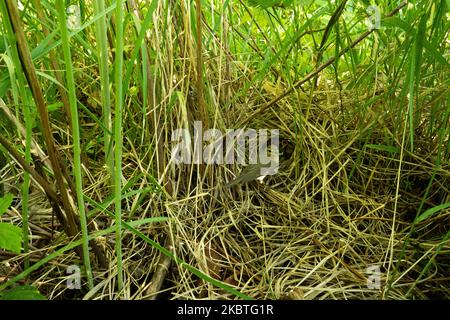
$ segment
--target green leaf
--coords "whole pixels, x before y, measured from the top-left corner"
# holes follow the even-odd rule
[[[49,111],[50,112],[57,111],[63,107],[63,103],[61,102],[56,102],[56,103],[48,105],[47,107]]]
[[[2,35],[0,37],[0,54],[4,53],[6,50],[6,36]]]
[[[397,27],[403,29],[406,33],[411,34],[415,33],[416,31],[412,25],[401,19],[397,17],[390,17],[382,19],[383,26],[388,27]],[[446,67],[450,67],[450,64],[444,56],[425,38],[421,40],[423,46],[429,54],[431,54],[436,61],[442,64]]]
[[[11,205],[14,198],[15,197],[11,194],[6,194],[4,197],[0,198],[0,216],[6,212],[6,211]]]
[[[281,7],[283,8],[288,6],[292,4],[293,0],[248,0],[249,5],[255,7],[260,7],[266,9],[272,7]]]
[[[386,17],[382,19],[382,23],[384,27],[397,27],[402,29],[407,32],[412,32],[413,28],[412,26],[405,21],[400,18],[393,16],[395,17]]]
[[[365,148],[367,148],[380,151],[384,151],[394,153],[399,153],[400,151],[397,147],[386,145],[371,144],[367,144],[366,143]]]
[[[1,297],[0,300],[47,300],[46,297],[41,294],[40,293],[36,288],[32,286],[26,285],[27,286],[22,286],[16,287],[10,290],[0,293]]]
[[[20,253],[22,248],[21,245],[22,237],[22,233],[21,229],[15,226],[8,223],[0,223],[0,248],[6,249],[15,253]]]
[[[429,209],[427,210],[416,218],[416,223],[419,222],[420,222],[430,217],[437,212],[438,212],[447,208],[450,207],[450,202],[448,202]]]

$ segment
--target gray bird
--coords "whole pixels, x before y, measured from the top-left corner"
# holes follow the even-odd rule
[[[259,163],[255,164],[250,164],[245,167],[235,179],[225,185],[226,189],[232,187],[236,185],[246,183],[254,180],[258,180],[262,183],[266,175],[271,175],[277,173],[278,167],[278,163],[268,162],[270,163],[264,164]]]

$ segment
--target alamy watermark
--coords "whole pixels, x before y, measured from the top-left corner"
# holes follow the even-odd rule
[[[67,28],[70,30],[77,30],[81,28],[81,14],[80,7],[77,5],[71,5],[66,9],[67,15]]]
[[[381,25],[381,12],[379,7],[375,5],[372,5],[368,7],[366,11],[369,15],[369,16],[366,21],[366,23],[367,27],[371,30],[376,29],[376,30],[380,29]]]
[[[177,129],[172,132],[171,140],[173,145],[171,155],[172,161],[177,164],[261,164],[260,174],[263,176],[277,174],[279,162],[279,129],[261,129],[257,130],[253,129],[227,129],[225,133],[217,129],[208,129],[203,131],[202,121],[194,121],[193,136],[188,129]]]
[[[69,276],[68,276],[66,284],[68,289],[74,289],[79,290],[81,287],[81,271],[79,266],[77,265],[71,265],[67,267],[66,272]]]
[[[376,265],[371,265],[367,267],[366,272],[368,275],[366,284],[368,289],[375,290],[379,290],[381,287],[381,270],[380,266]]]

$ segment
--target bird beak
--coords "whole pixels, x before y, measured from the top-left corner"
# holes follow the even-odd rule
[[[259,177],[255,180],[259,180],[257,181],[262,184],[264,179],[266,176],[264,175]]]

